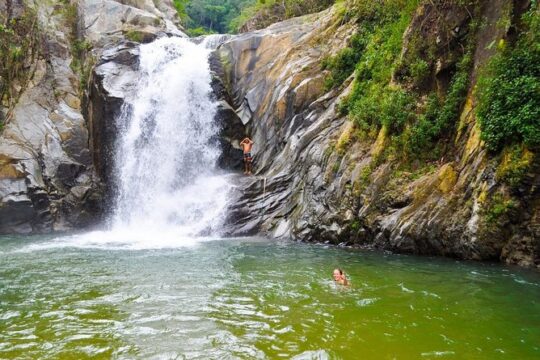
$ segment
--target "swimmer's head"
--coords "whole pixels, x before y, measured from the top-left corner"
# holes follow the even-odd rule
[[[335,281],[337,281],[341,279],[343,275],[343,271],[339,268],[335,268],[333,272],[333,277]]]

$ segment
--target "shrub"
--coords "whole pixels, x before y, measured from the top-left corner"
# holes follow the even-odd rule
[[[8,120],[10,116],[10,111],[20,95],[33,75],[31,64],[38,55],[40,47],[39,40],[39,35],[37,29],[37,13],[32,9],[26,7],[24,11],[13,18],[8,18],[5,13],[0,14],[0,106],[5,105],[8,109],[6,117]],[[3,120],[3,115],[0,119],[0,130],[1,132]]]
[[[502,217],[509,214],[509,212],[516,208],[516,203],[511,199],[506,199],[500,194],[495,194],[492,198],[485,212],[485,218],[488,223],[493,224],[501,220]]]
[[[405,135],[404,144],[405,149],[409,154],[418,153],[429,147],[433,140],[439,133],[437,126],[437,119],[441,106],[441,101],[437,95],[433,92],[428,98],[425,110],[423,114],[419,116],[417,122],[408,131]]]
[[[430,74],[430,70],[429,65],[425,60],[419,58],[410,65],[410,71],[413,82],[416,86],[420,86],[423,82],[424,83]]]
[[[414,112],[415,100],[411,94],[399,88],[393,89],[386,86],[381,86],[377,84],[373,84],[364,96],[358,99],[354,104],[352,110],[354,120],[364,131],[374,125],[377,127],[386,126],[390,134],[395,134],[400,133],[403,129],[404,125],[414,117]]]
[[[540,17],[533,7],[523,18],[526,29],[519,37],[514,47],[505,48],[490,61],[485,72],[480,79],[478,85],[478,98],[477,115],[482,133],[482,138],[486,143],[487,148],[493,152],[498,151],[505,146],[522,142],[529,147],[535,147],[540,146]]]
[[[325,88],[328,90],[343,83],[353,72],[366,46],[366,38],[359,34],[354,34],[349,41],[349,47],[347,47],[338,52],[335,56],[324,58],[321,64],[322,69],[330,70],[330,74],[325,78]]]
[[[472,48],[464,56],[458,65],[458,69],[451,82],[447,95],[443,103],[435,93],[431,94],[428,99],[424,113],[418,117],[417,121],[411,128],[404,143],[405,149],[409,154],[413,154],[428,150],[434,143],[439,138],[452,129],[458,118],[467,94],[469,84],[470,70],[472,63]]]
[[[354,50],[350,48],[345,48],[340,51],[335,57],[330,58],[322,63],[324,69],[328,69],[331,71],[329,76],[326,77],[325,82],[325,87],[327,90],[332,88],[343,83],[354,70],[358,57]]]
[[[193,28],[187,29],[186,33],[190,36],[192,37],[196,37],[204,35],[212,34],[213,32],[210,31],[202,27],[196,27],[198,28]]]
[[[394,134],[401,132],[406,122],[410,121],[414,115],[415,97],[401,88],[389,86],[393,68],[401,50],[403,34],[410,20],[412,12],[418,1],[405,1],[393,0],[385,2],[367,2],[358,4],[357,12],[362,16],[362,23],[359,28],[364,29],[355,40],[361,45],[363,49],[359,60],[356,66],[356,77],[353,89],[347,101],[348,113],[360,128],[364,130],[372,130],[381,126],[387,126],[389,133]],[[396,4],[404,5],[402,10]]]

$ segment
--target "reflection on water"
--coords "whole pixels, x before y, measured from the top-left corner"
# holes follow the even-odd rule
[[[540,277],[537,273],[495,265],[393,255],[294,243],[278,243],[257,239],[228,240],[205,242],[192,247],[138,250],[76,248],[43,239],[5,239],[0,240],[0,358],[145,359],[236,359],[341,359],[420,358],[531,359],[540,357]],[[352,282],[351,288],[336,287],[331,279],[331,272],[336,265],[344,268]]]

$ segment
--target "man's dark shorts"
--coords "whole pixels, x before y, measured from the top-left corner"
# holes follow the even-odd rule
[[[244,153],[244,160],[248,161],[252,160],[252,156],[250,152],[246,153]]]

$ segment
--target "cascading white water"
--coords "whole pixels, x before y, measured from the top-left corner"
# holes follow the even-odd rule
[[[115,174],[117,189],[114,213],[110,229],[60,237],[45,243],[32,245],[26,250],[47,249],[58,247],[72,247],[118,249],[141,249],[174,247],[191,245],[205,239],[216,238],[227,208],[227,196],[232,186],[228,180],[229,175],[220,173],[215,165],[220,153],[217,141],[219,130],[214,121],[218,104],[211,97],[211,78],[208,60],[209,52],[227,38],[216,35],[207,37],[198,45],[186,38],[178,37],[163,38],[140,46],[139,78],[135,91],[125,99],[125,104],[121,115],[117,120],[120,128],[115,156]]]
[[[112,227],[116,230],[125,230],[131,233],[152,232],[171,232],[179,236],[195,236],[214,228],[219,224],[226,205],[227,183],[224,177],[216,174],[216,162],[220,152],[215,141],[219,131],[214,121],[217,104],[211,98],[210,74],[208,60],[209,51],[204,44],[197,45],[184,38],[172,37],[159,39],[149,44],[140,45],[139,87],[134,95],[127,99],[121,116],[118,120],[120,127],[120,137],[115,158],[118,193]]]

